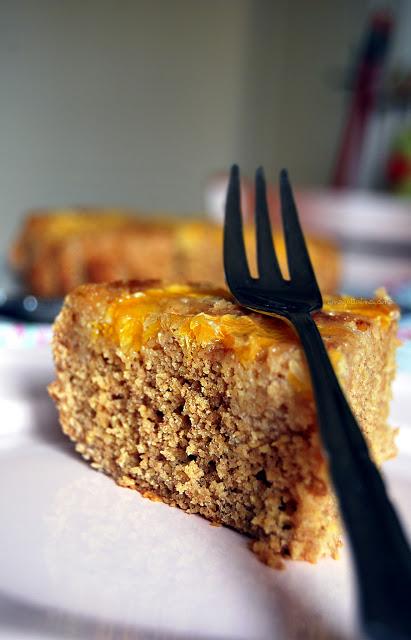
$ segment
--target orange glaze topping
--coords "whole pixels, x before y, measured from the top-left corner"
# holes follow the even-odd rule
[[[47,233],[50,237],[58,239],[73,235],[81,234],[103,230],[112,230],[123,227],[130,219],[128,216],[115,209],[105,209],[101,211],[94,212],[91,210],[86,213],[81,213],[74,209],[57,209],[54,214],[49,214],[47,220]],[[39,216],[39,221],[42,221],[43,216]],[[43,233],[43,226],[41,230]]]
[[[115,341],[124,352],[138,351],[163,330],[170,331],[179,339],[206,347],[218,346],[235,351],[241,361],[253,359],[255,355],[266,348],[299,344],[292,328],[282,319],[245,311],[233,304],[231,295],[226,290],[182,285],[169,285],[122,296],[111,303],[106,312],[104,320],[95,324],[93,328],[97,335],[102,335]],[[388,327],[398,315],[398,308],[387,298],[372,300],[357,300],[352,298],[325,296],[323,311],[315,313],[315,320],[324,339],[343,339],[356,331],[366,331],[372,319],[381,322],[382,327]],[[334,353],[336,361],[339,354]]]
[[[150,215],[134,214],[129,210],[118,208],[101,208],[85,207],[81,209],[70,208],[56,209],[47,214],[33,212],[32,219],[35,223],[42,222],[47,218],[47,233],[52,237],[58,239],[91,232],[110,231],[131,227],[140,230],[160,228],[176,235],[177,241],[180,233],[184,242],[188,243],[212,233],[216,239],[222,238],[222,226],[199,219],[186,219],[176,216],[168,216],[157,213]],[[43,232],[43,225],[40,230]]]

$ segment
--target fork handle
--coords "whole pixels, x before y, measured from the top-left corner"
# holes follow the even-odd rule
[[[328,464],[330,474],[352,550],[357,573],[363,625],[369,638],[381,640],[411,639],[411,553],[401,525],[387,494],[384,483],[377,468],[370,458],[366,442],[339,384],[318,329],[311,315],[296,313],[289,318],[300,337],[309,367],[317,409],[320,433]]]

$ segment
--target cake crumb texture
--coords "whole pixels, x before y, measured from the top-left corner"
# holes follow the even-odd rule
[[[146,496],[203,516],[215,523],[228,525],[251,537],[251,548],[266,563],[277,568],[284,557],[314,562],[323,557],[336,557],[342,540],[339,516],[319,438],[314,401],[304,356],[294,332],[280,319],[249,312],[237,306],[227,292],[199,285],[162,285],[157,282],[132,282],[107,285],[82,285],[68,296],[54,327],[53,348],[57,376],[49,391],[56,403],[63,431],[76,443],[76,449],[92,466],[112,476],[119,485],[137,490]],[[387,299],[360,302],[344,298],[326,298],[324,311],[314,315],[343,388],[356,415],[377,464],[395,455],[394,430],[386,426],[395,366],[397,307]]]

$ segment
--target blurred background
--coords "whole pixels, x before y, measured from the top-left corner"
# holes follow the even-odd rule
[[[353,255],[345,277],[350,286],[365,253],[373,254],[381,272],[365,279],[364,290],[378,281],[402,280],[410,275],[411,213],[411,1],[374,2],[363,0],[163,0],[0,0],[1,153],[0,158],[0,252],[4,257],[27,208],[81,204],[128,205],[146,211],[203,212],[220,217],[225,185],[219,176],[235,161],[249,177],[260,163],[274,181],[280,167],[287,166],[299,195],[300,210],[311,225],[339,238],[345,252]],[[391,259],[394,271],[385,272]]]

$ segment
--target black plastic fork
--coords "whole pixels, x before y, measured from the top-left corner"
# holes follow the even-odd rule
[[[249,309],[284,317],[293,325],[302,343],[311,376],[322,443],[327,459],[330,474],[352,550],[358,585],[361,621],[368,637],[377,640],[403,640],[411,638],[411,552],[396,513],[389,499],[381,476],[370,456],[366,442],[336,377],[320,334],[311,313],[322,308],[322,298],[307,250],[287,173],[284,169],[280,175],[281,210],[290,279],[283,278],[274,247],[267,204],[264,174],[261,168],[256,171],[256,211],[255,215],[258,277],[251,276],[247,260],[243,236],[240,200],[240,182],[239,169],[235,164],[231,170],[226,205],[224,233],[224,265],[227,284],[238,302]]]

